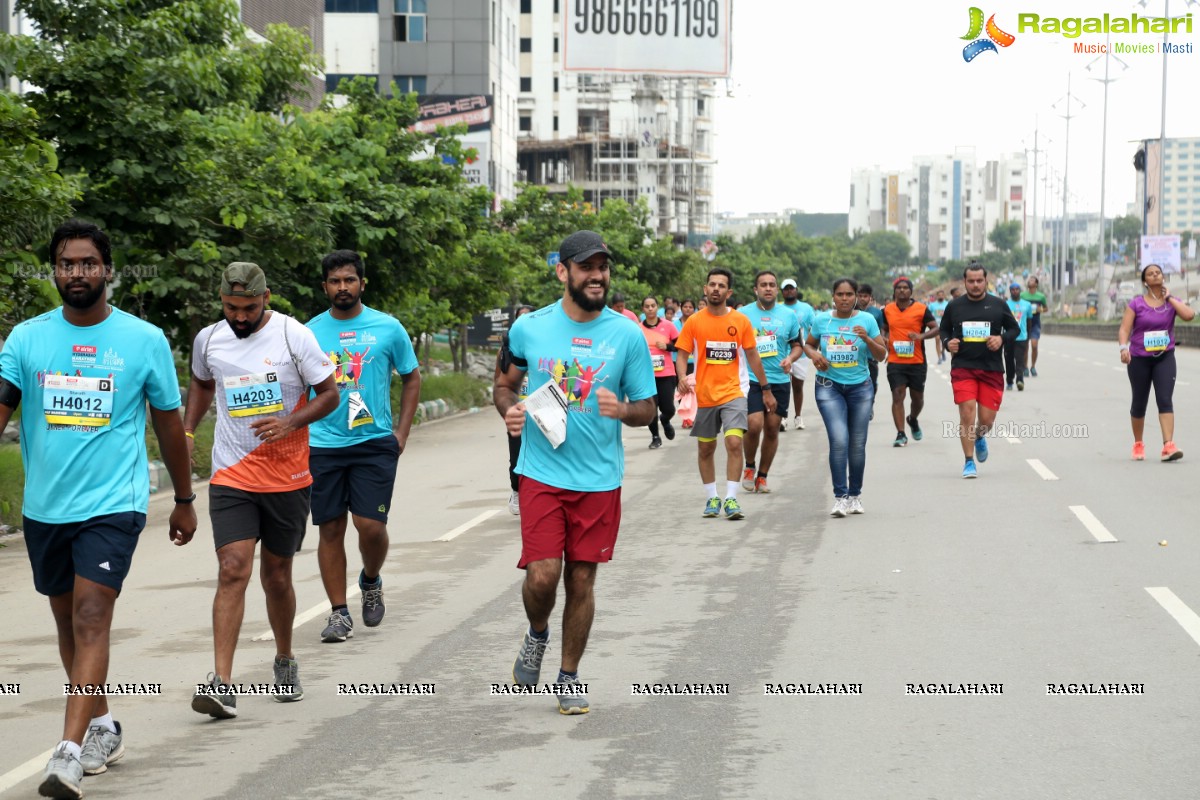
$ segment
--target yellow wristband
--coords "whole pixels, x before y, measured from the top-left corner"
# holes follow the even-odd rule
[[[185,431],[185,436],[194,440],[195,436],[193,432],[189,431]]]

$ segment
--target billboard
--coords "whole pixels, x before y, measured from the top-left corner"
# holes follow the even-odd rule
[[[1139,263],[1142,268],[1150,264],[1159,264],[1164,274],[1178,273],[1182,272],[1181,246],[1181,237],[1177,234],[1141,236],[1141,258]]]
[[[472,132],[460,138],[464,148],[472,148],[476,150],[476,155],[474,159],[469,158],[463,167],[463,176],[471,186],[490,186],[489,175],[489,169],[491,137],[490,131]]]
[[[418,97],[419,111],[419,120],[409,129],[424,133],[431,133],[438,127],[448,127],[465,122],[471,132],[490,129],[492,119],[492,95],[430,95]]]
[[[646,73],[673,76],[726,77],[730,75],[731,43],[731,0],[570,0],[563,15],[563,69],[567,71]]]

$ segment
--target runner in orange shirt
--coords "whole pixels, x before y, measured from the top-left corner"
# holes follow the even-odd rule
[[[739,369],[742,358],[763,388],[763,404],[768,413],[774,414],[778,405],[771,391],[758,353],[753,325],[745,315],[727,308],[726,302],[731,292],[732,273],[720,267],[709,270],[705,290],[706,306],[688,318],[676,342],[676,366],[680,394],[685,395],[693,391],[685,378],[687,355],[695,352],[695,389],[698,409],[691,435],[698,439],[699,466],[701,478],[708,496],[703,516],[714,519],[723,511],[729,520],[743,519],[744,515],[736,498],[742,463],[742,439],[748,424],[747,400],[742,390]],[[727,455],[727,498],[722,502],[717,493],[715,463],[716,440],[723,430]]]
[[[909,278],[901,277],[893,283],[894,300],[884,307],[881,329],[887,346],[887,378],[892,394],[892,416],[898,432],[893,447],[905,447],[909,441],[905,432],[905,421],[911,427],[913,441],[920,441],[923,435],[918,420],[923,406],[927,367],[924,350],[924,339],[938,337],[938,324],[932,311],[925,305],[912,299],[913,287]],[[911,410],[906,419],[904,412],[905,390],[911,390]]]

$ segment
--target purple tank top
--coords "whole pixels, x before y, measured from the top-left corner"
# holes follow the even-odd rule
[[[1133,310],[1135,316],[1129,340],[1131,356],[1142,357],[1155,357],[1175,348],[1174,332],[1175,310],[1169,301],[1159,308],[1152,308],[1142,295],[1130,301],[1128,308]]]

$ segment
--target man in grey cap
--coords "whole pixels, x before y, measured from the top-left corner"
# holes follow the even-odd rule
[[[213,607],[214,671],[196,690],[192,710],[222,719],[236,716],[236,687],[231,685],[232,665],[257,543],[261,538],[260,575],[277,652],[274,662],[274,698],[280,702],[300,700],[303,695],[291,642],[296,603],[292,582],[292,560],[306,532],[311,482],[307,425],[337,409],[339,401],[332,364],[312,332],[293,318],[268,309],[270,294],[263,271],[251,262],[233,262],[223,273],[220,291],[224,320],[204,328],[195,338],[192,356],[192,375],[183,424],[190,451],[194,448],[194,433],[216,396],[218,409],[212,456],[209,507],[219,567],[218,585]],[[311,386],[316,397],[306,399]]]

